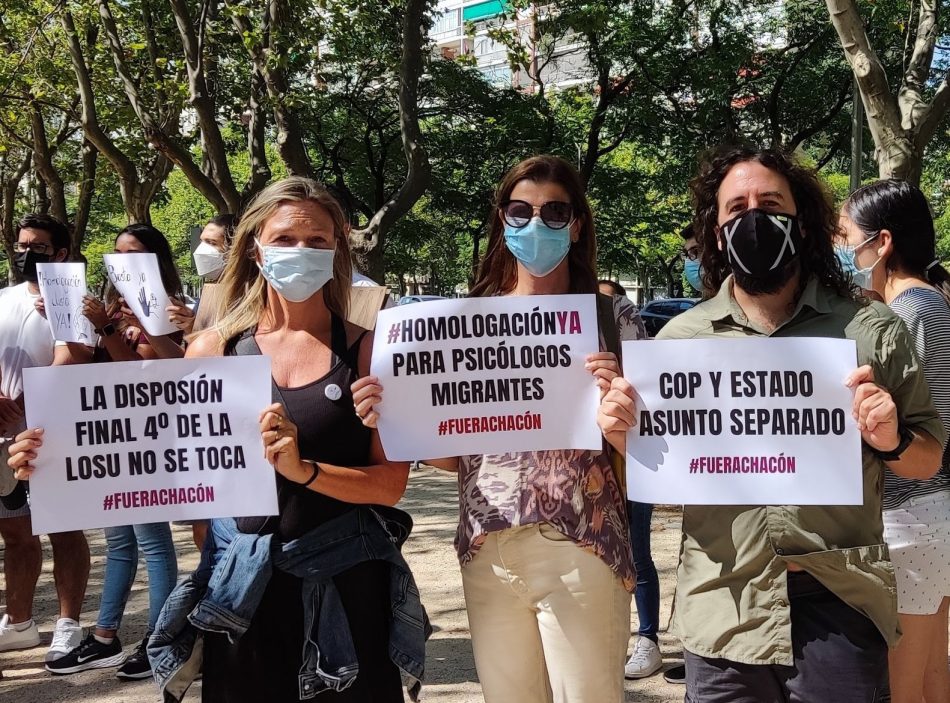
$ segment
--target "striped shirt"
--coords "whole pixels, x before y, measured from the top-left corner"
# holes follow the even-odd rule
[[[915,287],[906,290],[892,300],[890,306],[903,320],[915,344],[915,348],[931,392],[933,403],[939,414],[944,428],[950,432],[950,307],[943,296],[933,288]],[[899,477],[886,468],[885,475],[883,509],[894,509],[912,498],[946,491],[950,494],[950,458],[945,450],[942,467],[933,478],[926,480],[916,480]]]

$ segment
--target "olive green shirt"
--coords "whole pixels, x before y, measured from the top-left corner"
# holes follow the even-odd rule
[[[872,620],[890,646],[899,638],[894,572],[883,536],[882,514],[883,462],[863,444],[864,505],[858,506],[685,506],[676,598],[675,621],[685,648],[694,654],[752,664],[793,665],[793,656],[787,578],[787,562],[801,566],[845,602]],[[810,279],[790,319],[769,334],[750,323],[733,297],[731,276],[716,296],[671,320],[657,337],[661,339],[692,339],[758,337],[814,337],[855,339],[859,365],[871,364],[876,382],[892,394],[902,423],[914,430],[923,431],[943,442],[944,432],[904,323],[883,304],[852,301]]]

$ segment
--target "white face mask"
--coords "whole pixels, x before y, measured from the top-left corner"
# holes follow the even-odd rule
[[[334,249],[318,249],[302,247],[281,247],[261,245],[259,241],[255,240],[256,245],[261,249],[263,262],[258,265],[263,275],[277,293],[287,300],[293,302],[302,302],[307,300],[319,291],[333,276]]]
[[[196,270],[199,276],[210,278],[216,278],[224,268],[225,262],[225,254],[206,242],[201,242],[195,250],[193,254]]]

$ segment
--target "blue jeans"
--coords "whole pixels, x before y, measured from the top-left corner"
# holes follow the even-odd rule
[[[152,523],[130,526],[108,527],[104,529],[107,542],[107,559],[97,627],[108,630],[118,630],[135,577],[138,563],[138,548],[140,545],[145,557],[148,574],[149,602],[149,631],[153,630],[164,603],[176,584],[178,574],[177,559],[169,523]]]
[[[636,502],[628,502],[628,509],[632,554],[637,579],[636,583],[635,600],[639,623],[638,634],[656,642],[658,638],[659,612],[660,596],[658,574],[651,554],[650,531],[653,505]]]

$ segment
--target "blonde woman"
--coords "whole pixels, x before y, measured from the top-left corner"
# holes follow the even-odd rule
[[[349,389],[358,376],[368,372],[372,336],[344,320],[352,269],[340,206],[321,185],[304,178],[290,177],[264,188],[243,214],[221,282],[224,292],[216,326],[197,337],[187,350],[188,358],[262,354],[271,358],[273,404],[261,410],[260,429],[266,457],[275,469],[279,512],[276,516],[214,521],[206,542],[202,567],[171,594],[149,645],[149,655],[164,694],[179,700],[196,672],[193,656],[203,650],[203,702],[295,702],[319,693],[319,701],[393,703],[403,701],[400,669],[420,679],[424,660],[423,615],[417,589],[398,548],[411,526],[409,516],[391,507],[404,495],[409,465],[386,461],[377,434],[357,419]],[[30,451],[24,451],[16,464],[22,467]]]

